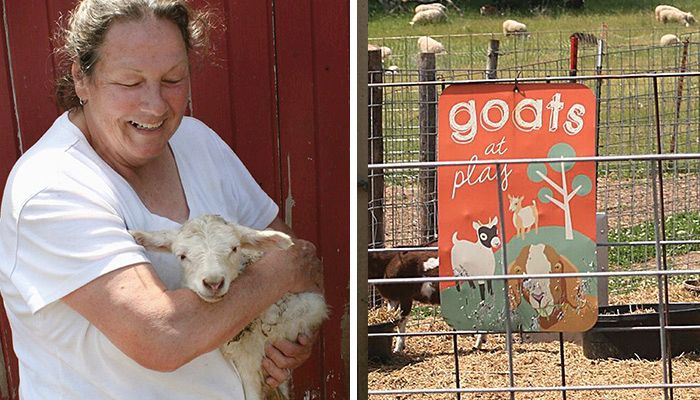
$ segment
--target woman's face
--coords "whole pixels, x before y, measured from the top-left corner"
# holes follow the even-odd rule
[[[132,168],[140,167],[162,154],[169,140],[179,125],[186,109],[190,86],[188,55],[180,30],[173,22],[154,18],[147,18],[141,21],[117,22],[110,27],[100,48],[98,61],[91,76],[82,78],[74,65],[74,74],[77,94],[86,103],[83,107],[88,139],[97,152],[111,165]]]

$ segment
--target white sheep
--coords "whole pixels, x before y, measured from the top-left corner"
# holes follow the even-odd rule
[[[680,43],[680,39],[674,34],[666,34],[661,37],[659,42],[661,46],[668,46],[675,45]]]
[[[505,36],[516,35],[521,35],[529,37],[530,35],[525,24],[514,20],[508,19],[503,22],[502,27],[503,33]]]
[[[655,17],[657,21],[660,21],[660,14],[662,10],[672,10],[681,11],[681,10],[673,6],[669,5],[658,5],[655,9]]]
[[[284,233],[270,230],[260,231],[228,222],[219,216],[205,215],[186,222],[177,230],[151,232],[131,231],[136,241],[148,250],[171,252],[177,256],[183,269],[182,286],[191,289],[205,301],[214,302],[221,300],[228,290],[230,284],[248,265],[261,257],[264,252],[276,249],[285,249],[293,245],[291,238]],[[254,320],[233,339],[219,348],[223,356],[233,361],[240,373],[246,400],[260,400],[275,392],[265,384],[262,366],[266,344],[282,339],[295,341],[299,334],[307,334],[318,328],[329,312],[322,294],[308,293],[286,294]],[[289,399],[288,381],[277,388],[277,395]]]
[[[441,10],[436,8],[426,10],[422,11],[415,14],[412,19],[409,23],[411,25],[420,24],[439,23],[447,21],[447,16],[445,12]]]
[[[448,8],[444,5],[440,3],[429,3],[427,4],[421,4],[415,7],[414,11],[416,14],[426,10],[437,9],[446,12]]]
[[[477,241],[473,242],[466,240],[462,240],[458,239],[456,230],[452,238],[453,246],[451,250],[451,263],[454,275],[458,277],[477,276],[487,276],[495,274],[495,256],[493,251],[500,245],[500,239],[498,236],[498,217],[494,217],[485,224],[475,221],[471,224],[477,233]],[[477,281],[479,285],[481,300],[485,300],[485,285],[488,286],[488,290],[489,294],[493,294],[492,284],[491,280],[486,281],[481,280]],[[470,287],[475,288],[474,281],[468,281]],[[460,289],[459,283],[456,289]]]
[[[447,53],[442,43],[428,36],[421,36],[417,41],[419,52],[424,53],[431,53],[440,54]]]
[[[694,16],[690,12],[686,12],[675,9],[664,9],[659,12],[659,19],[662,23],[673,22],[678,22],[682,23],[687,27],[688,27],[696,22]]]

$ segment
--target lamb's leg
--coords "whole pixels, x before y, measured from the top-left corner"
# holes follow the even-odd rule
[[[485,285],[484,283],[480,283],[479,285],[480,295],[482,301],[485,301]]]
[[[277,387],[278,388],[273,389],[266,385],[263,392],[263,400],[289,400],[289,394],[288,381],[285,381]]]
[[[244,365],[247,363],[239,361],[236,365],[242,382],[246,400],[264,400],[263,393],[264,377],[260,362],[255,368],[251,365]]]
[[[488,292],[491,295],[493,295],[493,291],[492,282],[491,280],[488,280],[486,284],[487,284]]]
[[[278,387],[278,389],[280,393],[283,397],[283,399],[288,399],[290,398],[289,385],[289,380],[282,382]]]
[[[481,350],[482,345],[487,341],[486,334],[477,334],[476,337],[476,342],[474,346],[474,349],[477,350]]]

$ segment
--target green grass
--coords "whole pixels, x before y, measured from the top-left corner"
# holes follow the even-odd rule
[[[693,240],[700,237],[700,214],[696,212],[683,212],[666,217],[665,225],[666,229],[666,240]],[[631,246],[611,247],[609,253],[609,265],[612,270],[629,270],[632,265],[642,263],[655,257],[655,245],[650,245],[646,246]],[[651,241],[655,240],[655,228],[651,221],[641,224],[609,231],[608,242],[620,242]],[[700,245],[692,244],[682,244],[680,245],[667,245],[667,256],[685,255],[691,251],[700,250]]]
[[[700,62],[700,50],[696,44],[700,39],[699,25],[687,28],[679,24],[662,24],[655,21],[653,14],[657,1],[609,0],[589,0],[582,11],[566,12],[554,7],[543,13],[531,13],[525,10],[517,10],[504,16],[483,17],[478,14],[479,6],[485,2],[457,2],[464,11],[463,17],[450,8],[448,23],[410,27],[408,23],[412,15],[410,11],[387,13],[375,11],[369,15],[370,43],[392,47],[393,53],[385,63],[399,66],[402,73],[385,79],[396,82],[413,82],[418,80],[416,72],[416,37],[427,34],[443,42],[449,53],[436,56],[438,79],[483,79],[488,41],[492,38],[500,39],[499,77],[536,77],[568,75],[569,49],[569,34],[577,31],[590,32],[600,36],[602,24],[607,23],[608,31],[603,68],[603,74],[657,71],[676,71],[681,67],[681,47],[663,48],[657,45],[659,37],[667,32],[690,36],[691,44],[687,64],[689,70],[696,70]],[[604,80],[601,88],[599,155],[617,155],[657,153],[654,89],[651,79]],[[699,78],[685,78],[680,104],[677,99],[679,81],[675,78],[658,79],[659,102],[664,151],[669,152],[671,135],[678,135],[676,152],[700,152],[696,126],[700,123],[700,108],[696,107],[700,85]],[[384,88],[383,125],[387,162],[418,161],[418,96],[416,87],[399,86]],[[533,36],[529,39],[502,36],[501,21],[511,17],[526,22]],[[594,74],[595,48],[582,45],[579,49],[579,74]],[[623,169],[599,168],[599,174],[615,173],[622,178],[647,171],[646,162]],[[700,4],[687,0],[673,3],[678,7],[700,13]],[[586,85],[595,90],[596,81],[585,81]]]
[[[411,319],[417,321],[436,316],[440,316],[441,314],[440,306],[434,305],[420,305],[417,303],[415,303],[411,310],[410,317],[411,315]]]
[[[633,246],[611,247],[609,251],[609,269],[615,271],[629,271],[637,268],[633,267],[656,258],[655,245],[644,246]],[[700,238],[700,214],[696,212],[684,212],[667,217],[665,223],[667,240],[690,240]],[[610,231],[608,239],[609,242],[626,242],[655,240],[655,229],[652,221],[642,224]],[[656,285],[656,278],[642,278],[634,276],[610,278],[609,285],[610,293],[619,294],[629,293],[641,287],[648,287]],[[683,244],[681,245],[668,245],[666,249],[668,257],[683,255],[693,251],[700,250],[700,245],[692,244]],[[669,282],[680,285],[688,276],[673,276],[669,278]],[[672,260],[668,264],[668,269],[674,269],[674,264]]]

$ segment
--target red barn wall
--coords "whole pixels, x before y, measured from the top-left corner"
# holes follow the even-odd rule
[[[192,90],[192,114],[212,127],[237,153],[264,189],[278,204],[297,234],[316,243],[325,266],[325,292],[332,311],[330,319],[324,326],[313,358],[294,374],[295,399],[346,399],[349,395],[348,361],[341,351],[342,343],[341,321],[349,305],[349,2],[337,0],[260,1],[256,0],[194,0],[195,5],[208,4],[216,9],[226,28],[215,35],[216,58],[193,65]],[[0,180],[3,186],[13,162],[42,135],[60,112],[53,100],[55,65],[50,38],[58,17],[73,7],[74,0],[46,0],[38,7],[38,1],[12,1],[2,2],[8,29],[1,23],[0,66]],[[3,398],[17,399],[18,376],[7,321],[3,312],[0,316],[0,337],[5,360],[7,391],[3,390]]]

